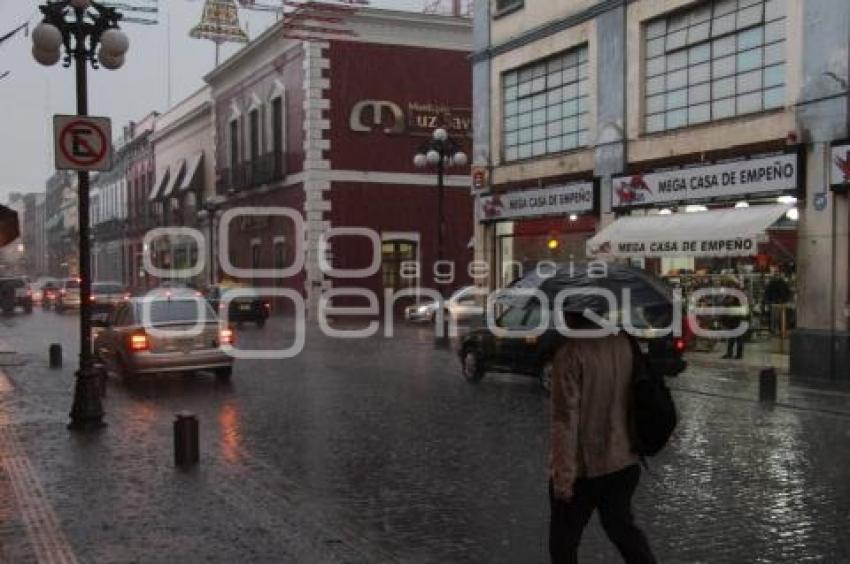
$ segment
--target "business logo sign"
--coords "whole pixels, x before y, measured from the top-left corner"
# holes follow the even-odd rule
[[[551,187],[542,189],[518,191],[492,195],[479,198],[479,204],[481,208],[479,216],[482,221],[492,221],[539,217],[539,216],[589,213],[595,209],[596,201],[595,195],[596,191],[594,182],[585,182]]]
[[[734,200],[749,196],[790,193],[798,193],[800,184],[800,168],[799,157],[796,153],[754,158],[732,162],[712,164],[708,166],[691,167],[658,172],[613,177],[613,207],[620,208],[710,200]]]
[[[831,166],[830,185],[833,190],[844,191],[850,189],[850,142],[844,142],[839,144],[833,144],[831,152]]]
[[[400,135],[406,133],[430,135],[433,130],[439,127],[445,127],[451,135],[469,135],[472,129],[472,110],[453,108],[446,105],[414,102],[408,104],[407,111],[395,102],[383,100],[364,100],[356,103],[352,108],[349,124],[351,131],[369,133],[381,128],[386,135]]]

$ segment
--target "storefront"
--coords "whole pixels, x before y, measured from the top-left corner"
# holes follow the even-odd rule
[[[659,169],[614,177],[612,192],[612,207],[619,217],[587,242],[587,256],[611,259],[627,259],[666,278],[686,295],[695,288],[725,286],[734,286],[745,291],[750,301],[752,334],[767,341],[770,352],[784,353],[788,351],[788,337],[795,319],[794,294],[796,278],[797,201],[804,196],[800,153],[794,151]]]
[[[546,183],[542,188],[518,189],[495,193],[478,198],[478,217],[481,222],[490,225],[495,241],[495,256],[496,283],[497,287],[505,287],[518,278],[529,268],[541,261],[565,262],[584,259],[586,241],[596,232],[598,221],[598,183],[594,180]]]

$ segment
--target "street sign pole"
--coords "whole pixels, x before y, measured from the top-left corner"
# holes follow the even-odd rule
[[[74,397],[70,417],[69,429],[90,429],[104,426],[103,418],[104,414],[101,398],[100,374],[94,370],[92,355],[91,304],[91,272],[89,222],[89,206],[90,174],[88,170],[78,170],[78,210],[80,297],[81,301],[80,318],[80,345],[79,368],[76,375]],[[88,116],[87,83],[87,56],[84,47],[85,36],[76,38],[78,47],[74,55],[76,71],[77,111],[79,116]],[[82,14],[78,14],[78,20],[82,20]]]

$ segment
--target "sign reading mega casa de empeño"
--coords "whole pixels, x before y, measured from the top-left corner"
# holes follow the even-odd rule
[[[479,198],[480,212],[479,217],[481,221],[495,221],[512,219],[527,218],[549,215],[559,215],[588,213],[596,210],[595,184],[591,182],[583,182],[573,184],[530,190],[522,190],[500,194],[495,194]]]
[[[796,152],[763,157],[655,172],[613,177],[613,208],[623,208],[708,200],[739,199],[746,197],[775,194],[797,194],[800,184],[800,159]]]

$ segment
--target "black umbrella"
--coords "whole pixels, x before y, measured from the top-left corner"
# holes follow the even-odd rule
[[[669,309],[674,302],[674,298],[671,288],[660,279],[641,269],[622,264],[598,262],[549,265],[543,264],[510,286],[510,290],[519,289],[538,289],[547,297],[550,307],[554,306],[559,293],[567,289],[578,291],[565,297],[563,304],[563,311],[580,313],[588,309],[602,315],[609,313],[610,308],[607,299],[592,292],[596,289],[608,290],[615,297],[617,309],[622,309],[625,299],[629,296],[632,309]],[[526,293],[509,291],[501,301],[510,305],[522,307],[533,297]],[[587,294],[580,290],[588,290]]]
[[[0,205],[0,248],[5,246],[14,241],[20,237],[20,229],[18,213],[6,206]]]

